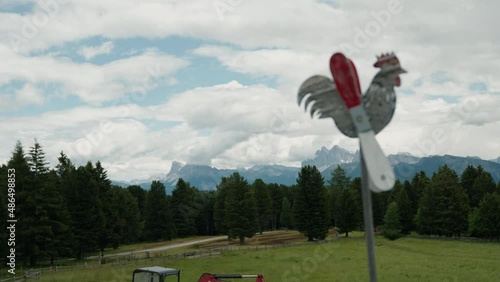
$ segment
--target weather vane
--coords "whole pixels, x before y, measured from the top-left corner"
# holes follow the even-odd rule
[[[310,109],[312,118],[316,112],[320,118],[332,118],[341,132],[351,138],[358,137],[360,141],[361,161],[361,170],[364,222],[367,241],[370,281],[377,281],[374,248],[373,216],[370,190],[377,192],[389,191],[394,187],[395,179],[393,170],[375,138],[375,134],[381,131],[391,120],[395,110],[396,100],[394,86],[400,86],[401,82],[399,75],[407,72],[400,65],[399,58],[393,53],[388,53],[377,56],[377,60],[373,67],[381,68],[373,79],[366,93],[362,95],[358,76],[354,63],[341,53],[335,53],[330,60],[330,68],[333,78],[333,82],[330,78],[320,75],[312,76],[301,85],[298,94],[298,104],[310,93],[304,104],[306,111],[309,104],[314,102]]]

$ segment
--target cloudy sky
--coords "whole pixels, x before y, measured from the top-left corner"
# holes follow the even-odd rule
[[[377,53],[395,51],[407,73],[402,78],[402,86],[397,89],[398,103],[393,121],[376,137],[386,153],[408,152],[418,156],[448,154],[492,159],[500,156],[500,42],[498,11],[499,1],[447,0],[377,0],[373,1],[351,0],[89,0],[0,0],[0,163],[6,163],[17,140],[21,140],[27,151],[36,138],[43,147],[52,166],[56,166],[58,153],[63,150],[76,164],[100,160],[113,180],[130,180],[168,172],[173,160],[224,168],[247,167],[255,164],[270,163],[298,166],[302,160],[313,157],[316,149],[338,145],[354,152],[358,146],[357,140],[344,137],[330,120],[311,119],[296,103],[296,93],[301,83],[313,74],[329,75],[328,60],[335,51],[342,51],[354,60],[360,74],[362,88],[366,89],[377,70],[372,67]]]

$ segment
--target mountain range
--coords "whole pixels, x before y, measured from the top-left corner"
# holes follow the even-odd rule
[[[116,185],[124,187],[131,185],[138,185],[148,190],[152,181],[157,180],[163,183],[166,187],[168,192],[172,191],[178,179],[182,178],[201,190],[213,190],[223,177],[228,176],[237,171],[251,183],[256,179],[260,178],[267,183],[275,183],[288,185],[295,184],[300,167],[290,167],[279,165],[256,165],[248,169],[220,169],[205,165],[184,164],[174,161],[169,172],[164,175],[159,175],[146,179],[127,182],[119,181],[111,181]],[[417,157],[407,153],[398,153],[387,157],[393,167],[396,177],[402,181],[412,179],[415,173],[423,170],[429,177],[441,166],[445,164],[460,175],[468,165],[477,166],[481,165],[486,171],[490,172],[496,182],[500,181],[500,157],[492,160],[483,160],[477,157],[464,157],[448,155],[438,156]],[[360,175],[360,156],[359,151],[351,152],[336,145],[329,149],[323,147],[315,153],[314,158],[302,162],[302,166],[309,165],[314,165],[320,170],[326,182],[330,179],[331,171],[339,165],[343,167],[349,177],[353,178]]]

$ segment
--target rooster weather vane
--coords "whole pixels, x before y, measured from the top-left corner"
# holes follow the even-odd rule
[[[377,192],[389,191],[394,187],[395,178],[393,170],[375,138],[376,134],[380,132],[391,120],[395,110],[396,98],[394,87],[402,85],[399,75],[407,72],[401,66],[398,57],[393,52],[377,56],[377,60],[373,67],[381,68],[373,79],[367,91],[362,95],[358,76],[354,63],[341,53],[335,53],[330,60],[330,69],[333,77],[333,81],[326,76],[316,75],[309,78],[299,87],[298,100],[299,106],[306,95],[305,106],[306,112],[309,104],[313,103],[310,109],[311,118],[317,112],[320,118],[333,118],[336,125],[342,133],[351,138],[359,137],[360,142],[364,222],[367,241],[370,281],[377,281],[375,263],[373,221],[370,190]]]

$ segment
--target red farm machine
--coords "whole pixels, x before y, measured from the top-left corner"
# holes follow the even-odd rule
[[[181,282],[180,278],[181,270],[171,268],[167,268],[156,266],[152,267],[140,268],[134,270],[133,275],[133,282],[176,282],[174,281]],[[255,282],[264,282],[264,278],[261,274],[253,275],[231,274],[214,274],[204,273],[198,280],[197,282],[229,282],[234,280],[226,280],[228,279],[251,278],[256,278]]]

